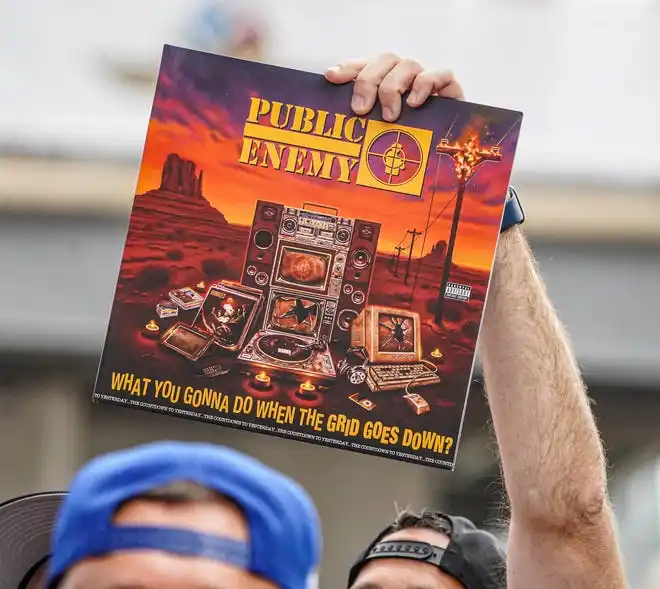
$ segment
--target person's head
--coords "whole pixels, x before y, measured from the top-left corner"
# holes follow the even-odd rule
[[[503,549],[494,536],[475,527],[469,520],[432,511],[424,511],[420,514],[404,510],[392,523],[379,533],[361,554],[349,572],[348,589],[506,589],[506,557]]]
[[[0,589],[42,589],[48,560],[50,553],[50,540],[57,513],[65,496],[64,492],[43,492],[14,498],[0,505]]]
[[[306,589],[314,579],[320,558],[320,530],[315,507],[304,490],[289,478],[251,458],[229,449],[210,445],[162,442],[105,455],[89,463],[76,476],[57,521],[47,579],[47,589],[292,589]]]

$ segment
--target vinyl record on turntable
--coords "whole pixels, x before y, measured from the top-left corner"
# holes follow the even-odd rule
[[[309,360],[312,356],[314,350],[308,342],[292,336],[277,334],[267,334],[259,338],[256,343],[257,348],[264,354],[273,359],[284,362],[303,362]]]

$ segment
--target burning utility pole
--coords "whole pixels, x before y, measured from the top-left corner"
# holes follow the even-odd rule
[[[472,133],[464,142],[451,143],[444,137],[436,147],[436,154],[450,156],[454,162],[454,168],[458,181],[458,186],[450,236],[448,240],[445,260],[438,299],[436,308],[435,319],[436,324],[440,326],[443,319],[445,292],[453,259],[453,254],[465,189],[467,184],[474,174],[478,166],[487,161],[501,161],[501,152],[499,146],[481,147],[477,135]]]

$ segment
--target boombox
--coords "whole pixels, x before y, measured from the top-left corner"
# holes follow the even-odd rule
[[[299,305],[303,310],[313,304],[321,313],[314,336],[326,342],[350,339],[350,324],[366,305],[374,266],[381,224],[371,221],[341,217],[336,209],[307,203],[301,209],[264,201],[257,201],[241,281],[246,286],[262,290],[268,299],[275,295],[282,297],[301,297]]]

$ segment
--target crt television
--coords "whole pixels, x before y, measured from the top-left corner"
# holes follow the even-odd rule
[[[281,240],[278,245],[277,255],[273,275],[272,286],[288,288],[320,294],[328,294],[328,289],[331,270],[333,268],[336,252],[329,249],[311,245],[302,244]]]
[[[383,306],[369,305],[354,319],[351,325],[351,346],[365,348],[369,362],[376,364],[394,364],[420,362],[422,355],[421,345],[420,318],[418,313],[412,311]]]
[[[267,303],[263,327],[267,331],[319,339],[327,302],[323,297],[317,297],[298,292],[281,289],[271,289]]]

